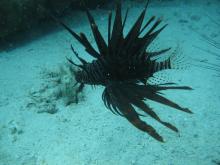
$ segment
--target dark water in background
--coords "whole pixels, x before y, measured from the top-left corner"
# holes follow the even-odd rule
[[[70,91],[71,73],[65,68],[60,70],[59,65],[65,66],[66,56],[75,59],[71,53],[70,44],[73,44],[80,56],[88,61],[92,60],[76,40],[72,39],[71,35],[53,21],[45,22],[24,33],[20,33],[4,41],[0,57],[0,165],[50,165],[61,164],[70,165],[93,164],[108,165],[115,164],[122,165],[126,164],[139,165],[212,165],[220,164],[220,88],[219,80],[220,70],[220,0],[214,0],[194,1],[168,0],[150,2],[147,18],[153,15],[163,18],[164,22],[170,24],[161,35],[157,44],[153,45],[153,49],[170,46],[175,47],[179,44],[182,53],[188,60],[190,67],[183,71],[171,72],[166,76],[169,80],[174,81],[181,85],[191,86],[194,90],[189,92],[175,91],[168,91],[164,94],[169,98],[192,110],[195,114],[189,115],[152,102],[147,102],[164,120],[170,122],[179,128],[180,133],[176,134],[147,117],[145,121],[153,125],[165,139],[165,143],[161,144],[146,134],[136,129],[121,117],[113,115],[104,105],[101,98],[103,88],[98,86],[94,89],[87,86],[81,99],[79,104],[70,102],[69,98],[73,98]],[[90,42],[95,45],[87,19],[84,12],[70,10],[61,19],[77,32],[85,32],[88,36]],[[115,5],[111,2],[91,11],[97,21],[100,30],[107,38],[107,13]],[[143,8],[144,1],[138,0],[136,1],[125,1],[122,6],[124,14],[127,7],[131,8],[129,13],[125,31],[128,31]]]

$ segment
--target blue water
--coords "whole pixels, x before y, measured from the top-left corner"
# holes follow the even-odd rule
[[[56,24],[57,28],[55,31],[46,33],[40,37],[34,38],[24,44],[20,44],[0,53],[0,165],[126,165],[213,165],[220,164],[220,76],[220,27],[220,1],[215,0],[211,1],[165,1],[151,1],[146,16],[146,22],[153,14],[163,19],[162,24],[169,23],[168,27],[163,31],[151,48],[152,50],[164,48],[171,46],[173,52],[177,47],[177,52],[186,58],[187,67],[176,71],[167,71],[156,76],[164,76],[167,80],[192,87],[193,91],[167,91],[163,92],[166,97],[193,111],[193,114],[184,113],[163,105],[149,101],[145,101],[164,120],[173,124],[179,129],[179,133],[174,133],[148,117],[141,118],[152,125],[165,139],[165,143],[160,143],[148,135],[136,129],[122,117],[114,115],[105,107],[101,98],[104,87],[98,86],[94,88],[86,86],[79,98],[79,104],[72,103],[73,96],[71,92],[73,79],[66,63],[66,57],[70,57],[75,61],[79,62],[72,54],[70,47],[71,43],[83,59],[91,61],[92,57],[85,53],[84,48],[66,31]],[[81,11],[75,11],[61,19],[77,32],[83,32],[87,34],[90,42],[95,45],[85,13]],[[122,5],[124,14],[127,7],[130,7],[125,33],[128,31],[143,8],[144,1],[126,1]],[[103,35],[107,37],[108,10],[114,6],[110,3],[107,7],[95,9],[91,11]]]

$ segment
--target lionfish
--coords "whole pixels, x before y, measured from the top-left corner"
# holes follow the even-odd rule
[[[116,3],[115,16],[114,21],[112,26],[112,12],[109,13],[108,20],[108,36],[107,41],[103,38],[93,17],[87,8],[86,12],[98,50],[93,47],[84,33],[78,34],[61,21],[57,20],[75,39],[85,47],[85,51],[95,59],[91,62],[88,62],[79,56],[71,44],[71,49],[81,64],[77,64],[67,57],[67,59],[71,64],[78,67],[77,71],[74,73],[76,81],[79,85],[76,93],[76,97],[82,91],[85,84],[94,85],[101,85],[105,87],[102,95],[102,99],[106,107],[114,113],[126,118],[131,124],[140,130],[145,132],[155,139],[161,142],[164,142],[163,137],[150,125],[143,121],[140,117],[145,115],[138,113],[137,108],[171,130],[178,132],[178,129],[173,125],[160,119],[160,118],[144,101],[148,99],[171,107],[184,112],[193,113],[188,109],[182,107],[161,95],[161,91],[172,89],[191,90],[191,88],[186,86],[174,86],[174,83],[155,84],[155,85],[148,83],[148,80],[153,77],[154,73],[168,69],[172,69],[172,56],[162,61],[159,61],[152,58],[161,56],[170,50],[170,48],[159,50],[161,51],[150,52],[146,50],[157,37],[162,30],[167,26],[167,24],[157,29],[161,22],[161,19],[157,19],[153,16],[142,26],[147,8],[149,3],[149,0],[126,36],[123,33],[128,13],[128,8],[126,11],[124,19],[122,21],[121,1],[119,0]],[[144,34],[144,32],[152,23],[152,26]]]

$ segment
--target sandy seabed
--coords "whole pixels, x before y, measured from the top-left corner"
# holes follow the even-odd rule
[[[50,100],[46,105],[40,103],[49,97],[43,91],[48,88],[47,82],[42,76],[42,72],[48,68],[54,68],[66,62],[66,56],[74,58],[70,49],[70,44],[74,45],[80,55],[88,61],[93,60],[85,52],[78,42],[72,38],[68,32],[60,28],[55,32],[51,33],[9,51],[0,52],[0,161],[0,165],[119,165],[210,165],[220,164],[220,77],[216,76],[216,72],[198,67],[191,61],[193,65],[187,69],[167,72],[169,79],[181,85],[191,86],[194,90],[190,91],[169,91],[163,92],[167,97],[188,108],[194,112],[192,115],[177,111],[169,107],[148,101],[148,103],[163,119],[172,123],[178,127],[181,133],[174,133],[147,117],[143,119],[152,124],[165,139],[165,143],[160,143],[135,128],[124,119],[111,113],[104,105],[101,98],[103,87],[92,88],[86,85],[83,99],[77,104],[73,103],[67,106],[60,100],[51,101],[55,105],[51,107]],[[163,2],[150,4],[146,19],[153,15],[160,17],[169,25],[160,35],[155,48],[163,48],[168,46],[179,47],[183,55],[189,59],[194,58],[208,61],[219,65],[220,61],[216,61],[216,57],[201,49],[219,53],[220,50],[215,48],[206,42],[201,36],[206,35],[220,42],[220,32],[219,27],[213,20],[220,22],[220,1],[202,1],[202,3]],[[94,44],[89,25],[84,12],[75,12],[72,16],[68,16],[63,20],[77,32],[82,31],[89,35],[90,41]],[[128,31],[143,6],[142,2],[137,3],[128,1],[123,4],[123,13],[127,6],[132,6],[129,14],[125,31]],[[106,33],[108,11],[104,9],[97,9],[92,12],[102,33]],[[38,98],[39,105],[29,97],[35,94]]]

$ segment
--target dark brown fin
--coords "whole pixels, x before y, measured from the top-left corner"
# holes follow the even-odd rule
[[[138,101],[133,103],[134,105],[138,107],[146,113],[156,120],[160,123],[167,127],[168,128],[176,132],[178,132],[178,129],[173,125],[167,122],[162,121],[156,113],[142,101],[138,100]]]
[[[167,24],[165,25],[156,31],[155,32],[151,32],[151,34],[149,33],[145,34],[143,37],[138,39],[137,42],[139,44],[135,44],[139,46],[136,49],[136,55],[138,55],[138,58],[142,58],[145,53],[147,48],[155,39],[159,34],[167,25]],[[150,28],[150,31],[155,29],[156,27],[157,26],[153,26],[151,30]],[[148,56],[147,57],[148,59]]]
[[[70,58],[66,57],[66,58],[69,63],[82,69],[86,69],[82,66],[84,65],[79,65],[73,62]]]
[[[110,44],[111,36],[111,24],[112,16],[112,12],[109,13],[108,22],[108,46]]]
[[[164,90],[173,89],[188,90],[194,90],[190,87],[186,86],[161,86],[162,85],[173,85],[176,83],[166,83],[164,84],[160,84],[160,86],[159,86],[157,85],[153,87],[157,90],[155,91],[159,91]]]
[[[84,65],[79,65],[73,62],[70,58],[66,57],[67,61],[71,64],[80,68],[86,72],[88,75],[89,73],[87,69]]]
[[[129,10],[129,8],[127,8],[124,19],[122,26],[122,29],[124,29],[126,22]]]
[[[102,94],[102,99],[105,105],[112,113],[116,115],[116,114],[111,102],[112,102],[109,94],[107,91],[106,87]]]
[[[88,10],[86,10],[87,16],[89,20],[90,24],[93,34],[94,37],[100,53],[102,55],[106,55],[107,51],[107,43],[106,45],[105,41],[100,32],[98,29],[98,28],[95,22],[93,17]]]
[[[157,132],[154,128],[143,121],[139,118],[140,114],[137,113],[127,98],[125,94],[121,89],[123,86],[123,84],[114,84],[107,86],[104,92],[103,93],[103,100],[107,108],[109,108],[113,113],[115,112],[118,113],[123,116],[133,125],[140,130],[145,132],[147,133],[155,139],[161,142],[163,142],[163,139]]]
[[[115,95],[112,94],[113,92],[111,88],[106,87],[104,91],[103,90],[102,99],[106,107],[110,110],[111,110],[112,113],[122,116],[125,116],[118,110],[117,103],[118,105],[117,101],[118,102]]]
[[[157,92],[157,88],[156,86],[152,86],[148,85],[144,91],[149,93],[145,95],[145,99],[146,98],[153,101],[169,106],[178,110],[183,111],[188,113],[192,113],[192,111],[191,111],[187,108],[180,107],[179,105],[172,101],[154,92],[156,90]],[[190,90],[190,88],[188,87],[170,87],[166,89],[177,89],[186,90]],[[157,87],[160,88],[161,90],[161,87]],[[165,90],[165,87],[164,88]]]
[[[168,82],[170,83],[161,83],[156,86],[163,85],[176,85],[176,83]],[[188,88],[190,88],[189,86]]]
[[[125,95],[121,93],[122,91],[116,87],[113,87],[109,88],[108,86],[107,90],[104,90],[103,95],[103,100],[105,104],[106,105],[110,107],[110,109],[114,114],[119,115],[125,117],[125,114],[121,111],[119,104],[123,105],[127,105],[131,104],[127,101],[126,97],[124,97]],[[144,116],[143,114],[139,114],[137,113],[138,116]]]
[[[160,22],[160,20],[158,20],[153,26],[142,38],[138,38],[135,44],[137,44],[134,46],[136,46],[133,51],[135,50],[135,55],[140,59],[144,56],[146,55],[146,50],[148,46],[152,43],[159,34],[167,25],[167,24],[162,27],[159,29],[155,31],[154,31],[159,24]],[[127,51],[131,54],[130,55],[134,56],[134,52],[130,53],[132,51]],[[147,57],[148,59],[148,56]]]
[[[139,108],[147,114],[168,128],[178,133],[178,129],[173,125],[160,119],[158,115],[150,108],[144,103],[144,100],[147,99],[155,101],[169,106],[176,109],[186,112],[191,113],[191,111],[186,108],[181,107],[175,103],[167,99],[162,96],[158,95],[158,91],[162,90],[171,89],[177,89],[190,90],[191,88],[183,86],[182,87],[172,86],[168,86],[146,85],[142,85],[134,83],[116,83],[110,82],[107,85],[102,97],[105,104],[110,110],[123,116],[132,124],[139,129],[147,133],[151,136],[159,141],[163,141],[163,138],[158,134],[154,128],[143,121],[138,117],[142,116],[136,112],[133,106],[135,106]],[[174,85],[174,83],[166,83],[160,85]]]
[[[146,11],[146,8],[144,8],[144,9],[141,13],[136,21],[130,30],[125,38],[126,47],[125,49],[131,46],[130,45],[130,44],[134,44],[133,43],[138,36],[140,32],[140,31],[143,21]]]
[[[159,135],[155,129],[150,125],[149,125],[145,122],[140,119],[138,114],[132,106],[128,104],[128,105],[124,106],[126,105],[118,105],[121,112],[122,111],[123,113],[125,118],[133,125],[140,130],[147,133],[152,137],[157,140],[161,142],[164,142],[163,137]]]
[[[154,30],[155,32],[155,30],[161,22],[163,20],[159,19],[158,19],[150,29],[146,34],[148,37]]]
[[[84,65],[88,63],[83,59],[80,57],[79,56],[77,52],[75,50],[71,44],[71,49],[73,53],[74,53],[78,60],[80,60],[80,62]]]
[[[71,35],[81,43],[82,42],[78,34],[76,33],[71,29],[63,22],[55,17],[56,16],[51,15],[51,18],[55,21],[57,22],[65,28]]]
[[[125,36],[125,41],[124,41],[125,43],[123,49],[128,50],[126,51],[130,53],[127,53],[128,58],[130,58],[132,56],[137,55],[135,56],[139,55],[139,56],[143,55],[143,53],[145,50],[145,46],[143,49],[144,51],[140,51],[141,47],[139,46],[143,45],[144,47],[145,43],[144,42],[140,43],[138,42],[143,41],[138,38],[141,30],[141,28],[144,18],[146,12],[146,8],[144,8],[144,9],[141,13],[131,29],[130,30],[126,37]],[[139,53],[136,52],[141,52]],[[141,58],[140,56],[139,58]]]
[[[122,1],[118,0],[116,6],[116,11],[115,18],[112,31],[112,34],[109,46],[110,52],[110,54],[114,56],[115,54],[116,56],[116,51],[119,46],[119,43],[120,45],[122,38],[123,40],[123,33],[122,24],[121,7],[121,2]]]
[[[143,29],[141,31],[141,28],[146,12],[149,2],[149,0],[148,0],[145,6],[145,7],[141,13],[131,29],[130,30],[128,34],[125,39],[126,41],[127,39],[128,44],[130,41],[134,41],[135,38],[137,38]],[[145,26],[147,26],[146,24]]]
[[[121,89],[123,86],[123,84],[109,84],[105,89],[103,93],[102,98],[104,102],[106,107],[112,111],[113,113],[118,114],[124,117],[133,125],[140,130],[145,132],[147,133],[155,139],[161,142],[163,142],[163,138],[158,134],[154,128],[143,121],[138,117],[140,116],[144,116],[137,113],[127,98],[125,94]]]
[[[148,0],[145,7],[134,24],[133,26],[128,33],[125,39],[127,44],[128,44],[127,46],[131,45],[130,44],[130,42],[134,42],[134,39],[138,38],[138,37],[141,32],[141,28],[146,12],[149,2],[149,0]]]
[[[53,16],[51,16],[54,20],[64,27],[75,39],[83,45],[88,53],[92,56],[96,58],[99,58],[100,55],[99,54],[91,45],[88,41],[84,35],[82,38],[80,34],[80,36],[75,32],[71,29],[64,23],[60,20]]]
[[[82,41],[84,44],[83,45],[85,46],[85,50],[92,56],[96,58],[100,58],[100,54],[94,49],[88,40],[85,34],[84,33],[80,33],[80,37]]]
[[[159,34],[167,25],[167,24],[161,27],[161,28],[156,31],[152,33],[152,32],[148,34],[148,33],[141,39],[144,40],[145,45],[145,47],[146,45],[145,50],[149,44],[153,41],[154,41],[154,40]],[[151,31],[150,29],[149,33]],[[155,26],[154,29],[156,28]]]
[[[150,116],[168,128],[176,132],[178,132],[178,129],[173,125],[167,122],[162,121],[159,117],[149,106],[145,104],[142,97],[138,97],[138,95],[135,95],[130,89],[125,87],[124,89],[122,87],[122,90],[126,90],[124,92],[124,93],[127,98],[128,98],[130,103],[131,103],[142,110]]]
[[[118,109],[129,122],[133,125],[140,130],[145,132],[147,133],[155,139],[161,142],[163,142],[163,139],[157,132],[154,128],[143,121],[139,118],[140,114],[137,113],[134,108],[131,104],[130,100],[127,97],[125,92],[121,89],[125,87],[123,86],[125,85],[121,84],[118,86],[112,86],[112,90],[113,89],[111,94],[112,96],[110,97],[115,97],[117,101],[115,101],[115,105],[116,105]]]
[[[144,26],[141,30],[140,33],[141,34],[151,23],[152,22],[154,21],[156,17],[154,16],[152,16]]]
[[[180,107],[179,105],[164,97],[158,94],[157,94],[160,90],[173,89],[187,90],[191,90],[191,88],[190,87],[182,86],[166,86],[148,85],[140,85],[129,83],[131,84],[127,85],[131,91],[137,95],[137,97],[142,98],[142,100],[147,99],[163,104],[169,106],[178,110],[183,111],[188,113],[192,113],[189,109]]]

